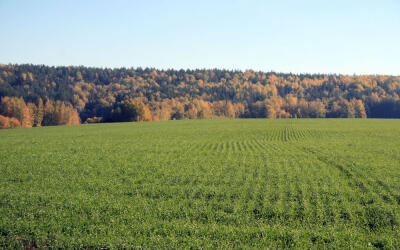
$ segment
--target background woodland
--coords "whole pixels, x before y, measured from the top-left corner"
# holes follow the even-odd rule
[[[118,68],[114,69],[83,67],[53,67],[42,65],[0,65],[0,128],[77,124],[85,122],[151,121],[181,119],[240,118],[400,118],[400,76],[374,75],[299,74],[267,72],[221,70],[217,69],[179,70],[159,70],[151,68]]]

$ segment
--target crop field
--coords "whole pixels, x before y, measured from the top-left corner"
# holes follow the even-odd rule
[[[348,119],[307,119],[299,120],[238,119],[234,120],[193,120],[139,123],[101,124],[4,130],[0,131],[0,247],[72,247],[95,248],[133,247],[144,248],[267,248],[400,248],[400,120]]]

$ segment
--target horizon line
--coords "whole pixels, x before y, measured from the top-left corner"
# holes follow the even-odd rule
[[[210,71],[214,70],[234,72],[244,73],[248,71],[251,71],[259,73],[273,73],[277,74],[298,75],[325,75],[348,76],[387,76],[400,77],[400,73],[396,74],[367,73],[348,73],[316,72],[288,72],[272,70],[258,70],[249,68],[245,69],[238,69],[230,68],[232,69],[224,68],[213,67],[205,68],[207,67],[199,68],[189,68],[191,67],[183,68],[176,68],[172,67],[168,68],[160,67],[159,68],[152,66],[100,66],[77,64],[66,64],[62,65],[58,64],[28,63],[4,63],[0,62],[0,67],[5,66],[12,66],[31,65],[35,66],[60,67],[83,67],[95,69],[109,69],[113,70],[122,69],[131,69],[135,70],[140,69],[152,69],[160,71],[199,71],[201,70],[206,71]]]

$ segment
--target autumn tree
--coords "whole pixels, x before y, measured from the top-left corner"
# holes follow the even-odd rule
[[[210,103],[203,100],[195,100],[194,103],[195,104],[198,111],[198,118],[201,119],[207,119],[211,118],[212,114],[211,105]]]
[[[131,99],[129,100],[125,100],[117,104],[116,108],[112,110],[110,115],[111,121],[116,122],[130,122],[137,121],[135,122],[144,121],[151,121],[151,115],[149,110],[146,105],[142,102],[139,102]]]
[[[0,114],[11,118],[12,117],[18,120],[19,124],[23,127],[30,127],[32,126],[31,119],[31,115],[30,111],[22,97],[18,98],[14,97],[5,97],[1,99],[0,110]]]
[[[10,128],[9,118],[5,116],[0,115],[0,129],[6,129]]]
[[[193,104],[195,103],[188,103],[184,105],[184,110],[185,118],[192,119],[197,119],[198,115],[198,111],[195,105]]]
[[[355,115],[356,118],[365,118],[367,117],[364,104],[362,101],[363,100],[356,100],[354,99],[352,100],[354,104],[352,105],[354,105]]]
[[[44,126],[53,126],[58,125],[58,119],[57,115],[55,111],[56,111],[54,102],[50,100],[47,100],[44,106],[44,110],[42,124]]]
[[[34,112],[34,125],[38,127],[40,127],[42,123],[44,114],[44,108],[43,101],[40,97],[38,103]]]
[[[73,108],[72,105],[61,102],[60,101],[54,102],[50,100],[47,100],[43,110],[43,118],[42,125],[45,126],[63,125],[80,124],[80,120],[79,115],[76,109]],[[40,115],[40,113],[42,111],[38,111]]]

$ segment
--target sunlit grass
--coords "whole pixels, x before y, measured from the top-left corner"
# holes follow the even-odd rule
[[[349,247],[360,248],[375,247],[400,248],[400,194],[400,120],[354,120],[348,119],[306,120],[241,120],[208,120],[86,125],[5,130],[0,131],[0,242],[3,247],[23,246],[28,247],[131,247],[168,248],[197,247],[214,248],[250,247],[341,248]]]

